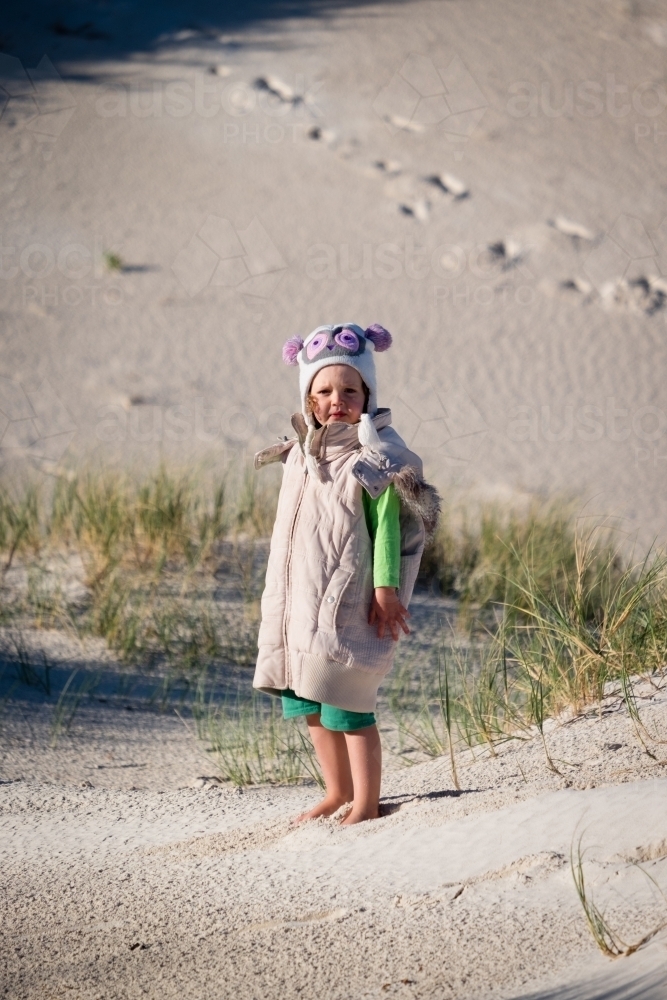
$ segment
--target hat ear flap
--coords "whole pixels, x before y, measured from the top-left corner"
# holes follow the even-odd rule
[[[373,324],[366,329],[364,333],[365,338],[373,343],[376,352],[380,352],[388,350],[392,343],[392,336],[385,328],[378,324]]]
[[[285,364],[294,366],[298,364],[297,356],[304,346],[304,342],[299,336],[293,336],[286,341],[282,350],[282,359]]]

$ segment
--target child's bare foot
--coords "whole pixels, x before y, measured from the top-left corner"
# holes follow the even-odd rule
[[[323,816],[327,817],[332,815],[345,804],[347,800],[344,797],[328,795],[312,809],[299,815],[293,820],[293,824],[296,825],[309,820],[318,818]]]
[[[361,809],[355,809],[353,806],[341,822],[341,825],[355,825],[355,824],[379,818],[379,810],[372,811]]]

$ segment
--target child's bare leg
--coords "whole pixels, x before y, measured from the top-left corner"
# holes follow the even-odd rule
[[[380,739],[376,724],[362,729],[344,733],[351,770],[354,792],[352,809],[343,821],[343,825],[350,825],[372,819],[378,818],[382,760]]]
[[[309,733],[324,777],[326,792],[325,798],[313,808],[297,817],[296,823],[322,816],[330,816],[342,805],[353,800],[354,791],[345,733],[325,729],[321,724],[320,715],[308,715],[306,719],[309,729]]]

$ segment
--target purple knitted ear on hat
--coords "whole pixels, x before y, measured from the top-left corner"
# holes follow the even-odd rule
[[[392,345],[392,336],[385,328],[378,324],[373,324],[366,329],[364,334],[366,338],[372,342],[376,352],[386,351]]]
[[[304,341],[299,336],[293,336],[285,342],[282,351],[282,356],[283,360],[286,365],[298,365],[297,356],[304,345]]]

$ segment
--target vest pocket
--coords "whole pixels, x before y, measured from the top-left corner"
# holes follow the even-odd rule
[[[318,616],[318,631],[334,633],[337,628],[338,612],[353,576],[352,572],[338,567],[334,572],[321,600]]]

